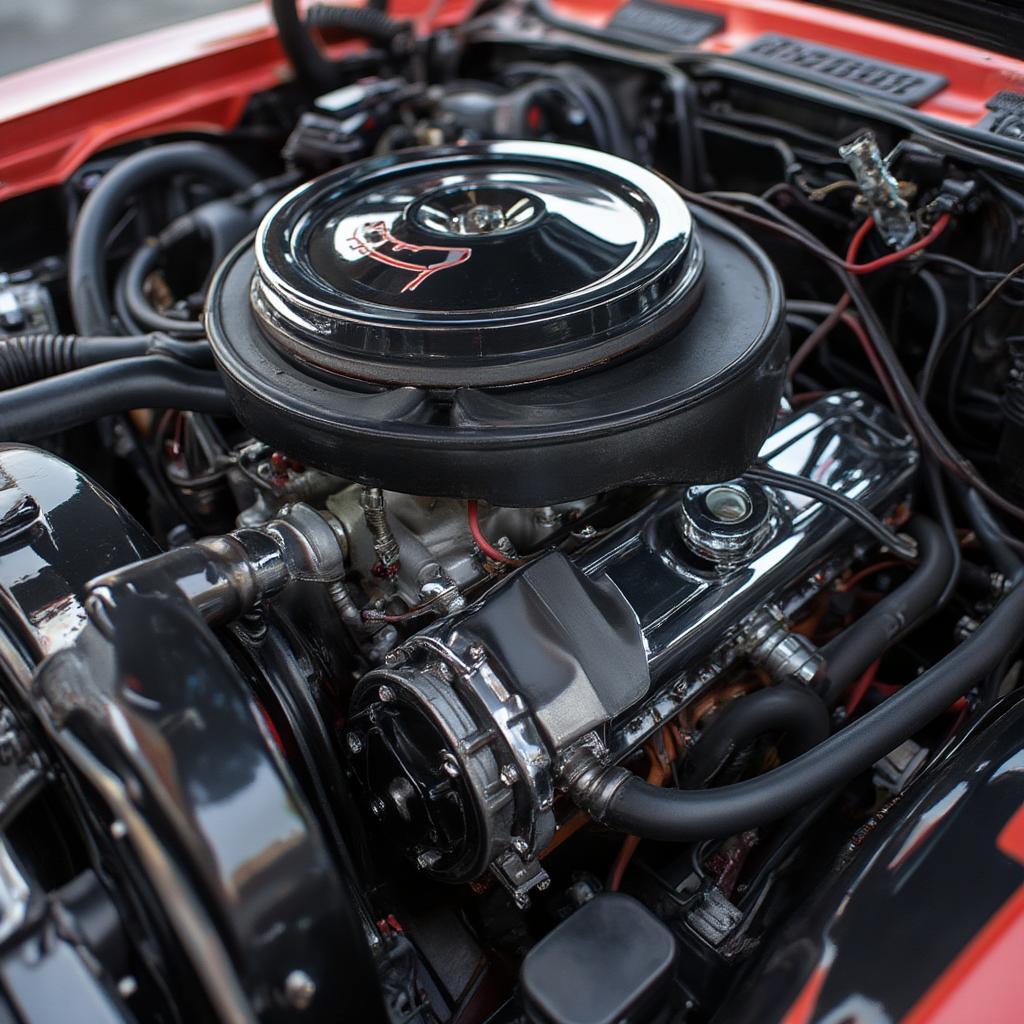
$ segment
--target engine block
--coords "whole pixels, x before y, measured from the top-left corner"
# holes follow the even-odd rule
[[[566,758],[578,744],[590,744],[609,762],[620,761],[744,660],[767,669],[774,677],[813,681],[815,652],[786,626],[858,554],[858,529],[832,507],[740,478],[724,484],[670,490],[581,556],[571,559],[556,551],[541,556],[465,612],[438,621],[391,652],[384,667],[368,674],[356,688],[347,743],[375,817],[392,829],[417,867],[447,881],[469,881],[489,866],[520,902],[547,878],[538,859],[557,832],[555,797]],[[831,395],[788,417],[765,443],[760,456],[771,467],[826,485],[878,511],[895,514],[908,493],[917,463],[916,449],[885,409],[860,394]],[[722,550],[713,550],[717,527]]]

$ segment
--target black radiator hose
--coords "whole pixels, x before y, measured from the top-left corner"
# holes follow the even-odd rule
[[[828,737],[830,729],[830,716],[824,703],[816,693],[804,686],[789,681],[752,692],[728,703],[718,712],[687,755],[683,764],[686,787],[693,788],[709,784],[736,754],[764,735],[771,733],[782,733],[782,748],[786,759],[809,750]]]
[[[1024,577],[1024,562],[1004,539],[1002,529],[986,502],[974,488],[963,488],[961,492],[961,503],[980,544],[991,559],[997,570],[1011,583],[1019,583]]]
[[[119,162],[101,179],[86,199],[78,215],[71,239],[68,268],[68,282],[74,322],[81,335],[111,335],[117,333],[111,314],[106,269],[108,236],[115,227],[127,201],[147,186],[181,175],[189,175],[215,181],[239,192],[249,187],[256,181],[256,175],[224,150],[199,142],[175,142],[161,145],[135,153]]]
[[[821,649],[827,664],[827,678],[821,695],[829,707],[834,706],[846,690],[909,629],[921,622],[937,609],[953,573],[957,571],[956,558],[944,531],[930,519],[917,516],[908,525],[908,530],[918,543],[919,563],[912,575],[899,587],[880,601],[855,622]]]
[[[624,832],[661,841],[688,842],[729,836],[773,821],[844,784],[925,726],[978,683],[1024,640],[1024,585],[1014,588],[970,637],[938,663],[876,707],[806,753],[755,779],[708,790],[667,789],[647,784],[625,768],[604,766],[591,754],[582,752],[565,767],[565,783],[578,804],[598,821]]]
[[[0,389],[9,389],[85,367],[120,359],[161,353],[171,355],[191,365],[213,367],[212,356],[208,344],[197,342],[182,342],[159,334],[107,337],[84,337],[56,334],[23,334],[0,337]]]
[[[96,364],[0,392],[0,441],[25,441],[47,436],[94,421],[99,418],[137,408],[170,408],[219,415],[231,414],[219,373],[186,365],[165,355],[145,355]]]
[[[335,64],[320,52],[310,35],[298,7],[298,0],[271,0],[271,7],[281,45],[301,82],[319,93],[335,88],[339,85],[339,71]]]

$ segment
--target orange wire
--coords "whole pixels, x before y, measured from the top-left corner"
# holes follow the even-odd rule
[[[891,568],[906,568],[908,563],[894,559],[877,562],[866,567],[840,583],[836,589],[841,592],[847,592],[865,579],[878,572]]]
[[[813,609],[806,617],[794,624],[791,631],[810,637],[813,637],[829,609],[830,605],[830,596],[827,591],[819,594]]]
[[[874,682],[877,674],[881,659],[876,659],[851,688],[845,709],[848,718],[853,714]]]
[[[648,785],[662,786],[671,775],[671,765],[675,758],[676,749],[667,727],[659,734],[665,749],[664,756],[659,752],[655,741],[648,741],[644,748],[648,755],[650,766],[646,780]],[[618,891],[625,873],[640,841],[640,836],[630,835],[625,838],[610,872],[607,885],[608,891]]]

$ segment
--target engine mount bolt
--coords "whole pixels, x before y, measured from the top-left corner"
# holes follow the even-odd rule
[[[377,692],[380,700],[385,703],[396,701],[396,695],[394,691],[390,686],[382,685]]]
[[[456,760],[452,754],[446,752],[442,759],[442,769],[446,775],[452,778],[457,778],[460,774],[460,768]]]
[[[479,661],[485,657],[485,651],[482,645],[478,644],[473,644],[468,649],[469,656],[475,661]]]
[[[363,749],[363,742],[358,733],[350,732],[347,736],[347,746],[351,754],[359,754]]]
[[[518,779],[519,774],[517,769],[512,765],[504,765],[501,769],[499,774],[502,782],[507,786],[513,786]]]
[[[386,805],[380,798],[374,798],[370,803],[370,810],[374,817],[378,819],[382,819],[386,812]]]
[[[307,1009],[312,1003],[317,991],[316,984],[309,974],[302,970],[297,969],[290,972],[286,977],[284,983],[284,994],[287,1001],[292,1008],[301,1011]]]
[[[521,837],[514,837],[510,844],[512,849],[521,857],[525,857],[529,851],[529,845],[525,839]]]

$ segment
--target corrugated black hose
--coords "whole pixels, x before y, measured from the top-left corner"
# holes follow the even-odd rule
[[[108,337],[79,337],[75,335],[45,334],[0,335],[0,390],[10,389],[85,367],[120,359],[155,354],[171,355],[184,363],[212,369],[213,364],[209,346],[203,342],[182,342],[160,334]]]
[[[406,27],[391,21],[386,14],[387,0],[373,0],[364,8],[334,8],[321,4],[313,5],[304,17],[299,9],[298,0],[271,0],[271,7],[281,44],[291,63],[299,80],[314,91],[323,92],[337,87],[341,82],[340,67],[320,50],[310,35],[310,28],[327,27],[343,31],[348,35],[373,41],[393,42],[395,35]]]

